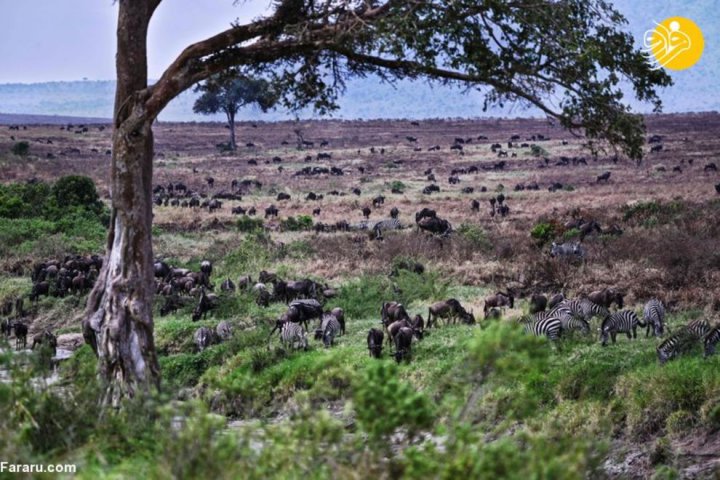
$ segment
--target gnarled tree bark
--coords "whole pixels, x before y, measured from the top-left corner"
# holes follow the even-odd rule
[[[84,337],[98,355],[100,376],[106,381],[103,403],[117,407],[121,398],[134,396],[138,390],[147,391],[159,388],[159,368],[154,346],[152,308],[153,284],[153,253],[151,240],[153,149],[152,119],[147,117],[140,93],[147,89],[147,69],[146,38],[148,24],[157,2],[140,2],[130,6],[136,0],[120,0],[117,36],[118,48],[116,61],[117,77],[114,117],[113,146],[110,184],[111,196],[111,223],[103,266],[88,300],[83,328]],[[143,4],[146,8],[137,8],[137,4]]]

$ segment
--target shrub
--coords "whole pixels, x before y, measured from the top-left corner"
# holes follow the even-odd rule
[[[88,177],[75,175],[61,177],[53,186],[52,189],[52,195],[55,201],[55,206],[60,209],[64,210],[74,207],[81,207],[98,214],[102,212],[103,205],[101,203],[93,180]]]
[[[311,216],[307,215],[300,215],[296,217],[289,217],[281,221],[281,229],[287,231],[304,231],[311,230],[313,226],[313,221]]]
[[[530,233],[531,237],[535,239],[540,247],[553,239],[557,234],[554,223],[542,222],[535,225],[532,229]]]
[[[393,181],[390,185],[390,189],[393,190],[398,190],[402,193],[407,188],[405,184],[401,181]]]
[[[252,232],[263,229],[263,220],[261,219],[243,215],[237,220],[236,225],[238,231],[243,232]]]
[[[433,421],[433,410],[429,398],[419,392],[411,385],[399,379],[396,365],[389,362],[375,362],[367,368],[364,376],[355,383],[352,397],[358,423],[373,441],[387,440],[389,436],[399,428],[406,428],[410,437],[424,429],[429,428]]]
[[[21,141],[15,143],[12,148],[12,153],[19,156],[24,156],[28,154],[30,149],[30,144],[26,141]]]
[[[480,225],[462,223],[456,232],[473,247],[480,250],[486,251],[493,247],[485,232]]]
[[[548,154],[547,150],[540,146],[535,144],[534,144],[532,145],[531,146],[531,154],[536,157],[547,156]]]

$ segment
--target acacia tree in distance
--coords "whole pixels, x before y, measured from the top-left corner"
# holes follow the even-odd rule
[[[116,66],[117,74],[111,171],[111,220],[104,264],[88,301],[83,326],[84,336],[99,357],[99,373],[106,383],[104,403],[115,405],[123,398],[159,388],[160,374],[153,339],[153,252],[151,244],[153,151],[152,121],[172,99],[195,84],[232,67],[240,67],[245,74],[269,79],[280,94],[284,105],[298,108],[312,106],[321,113],[333,110],[347,78],[375,73],[388,81],[400,78],[427,78],[467,88],[477,88],[485,94],[486,105],[516,100],[537,107],[565,127],[579,130],[591,139],[600,139],[619,146],[632,157],[640,157],[643,140],[643,120],[623,103],[623,85],[639,99],[661,106],[655,89],[672,83],[663,71],[653,71],[633,43],[633,38],[622,30],[625,20],[606,0],[513,0],[484,2],[466,0],[285,0],[273,4],[273,14],[244,24],[235,24],[213,36],[188,46],[168,67],[155,84],[148,86],[146,41],[150,20],[162,0],[119,0]]]
[[[196,100],[193,107],[195,113],[205,114],[226,113],[230,134],[230,150],[234,151],[237,149],[235,133],[235,117],[241,107],[256,104],[263,112],[274,106],[278,99],[271,85],[266,80],[253,78],[239,74],[235,68],[222,73],[214,75],[196,87],[195,91],[203,93]]]

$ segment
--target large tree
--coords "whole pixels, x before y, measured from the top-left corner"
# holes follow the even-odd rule
[[[267,81],[261,78],[254,78],[239,74],[235,68],[213,76],[198,85],[194,91],[202,93],[196,100],[193,106],[194,113],[211,114],[221,112],[225,113],[230,131],[230,139],[229,148],[233,151],[237,150],[235,130],[235,118],[240,108],[250,105],[257,105],[263,112],[274,106],[277,101],[275,91]]]
[[[333,109],[348,77],[376,74],[389,81],[400,78],[427,78],[484,92],[487,105],[515,100],[536,107],[564,126],[618,146],[632,157],[640,157],[643,140],[642,120],[623,103],[623,91],[631,92],[637,99],[660,105],[656,89],[671,83],[664,72],[652,70],[623,28],[624,18],[605,0],[284,0],[273,5],[273,14],[245,24],[231,24],[228,29],[187,47],[152,86],[147,81],[147,36],[149,23],[161,0],[119,0],[116,67],[117,72],[111,172],[112,214],[105,261],[87,305],[84,334],[98,356],[101,375],[107,381],[105,402],[116,404],[122,397],[152,390],[159,385],[159,369],[153,341],[152,297],[153,293],[151,226],[152,219],[153,121],[169,101],[193,85],[233,66],[250,75],[266,77],[278,89],[286,106],[299,107],[312,106],[321,112]]]

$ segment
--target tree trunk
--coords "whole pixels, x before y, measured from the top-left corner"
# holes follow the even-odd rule
[[[153,298],[153,257],[151,233],[152,219],[152,166],[153,148],[152,120],[145,115],[143,92],[147,86],[146,33],[152,11],[151,0],[120,0],[118,24],[117,81],[115,105],[111,175],[111,221],[103,266],[88,300],[83,328],[85,339],[93,348],[99,360],[99,372],[105,383],[104,404],[116,407],[124,397],[132,397],[139,391],[146,393],[159,387],[159,369],[153,338],[152,302]]]
[[[235,127],[235,114],[232,112],[228,112],[227,115],[230,133],[230,148],[233,152],[237,150],[236,138]]]

